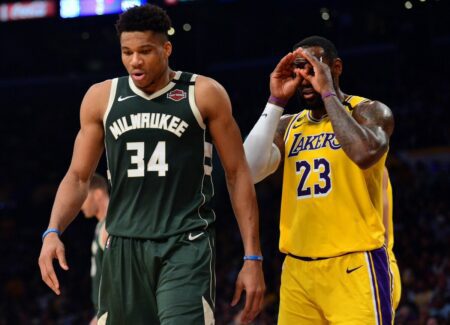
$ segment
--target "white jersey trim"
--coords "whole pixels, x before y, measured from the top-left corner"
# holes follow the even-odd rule
[[[103,117],[103,123],[106,131],[106,121],[113,104],[117,90],[118,78],[114,78],[111,82],[110,94],[109,95],[108,105]]]
[[[204,314],[204,324],[207,325],[214,325],[215,323],[214,314],[212,309],[204,297],[202,297],[203,310]]]
[[[204,122],[199,109],[197,105],[196,106],[195,95],[195,85],[190,85],[189,88],[189,101],[191,109],[199,125],[202,129],[206,129],[206,126]],[[197,74],[193,74],[190,81],[194,82],[198,76]]]
[[[171,81],[164,87],[150,95],[147,94],[143,91],[138,88],[134,83],[130,75],[128,79],[129,86],[134,93],[140,97],[141,97],[147,100],[151,100],[165,93],[175,86],[176,84],[175,82]],[[181,71],[176,71],[173,80],[177,80],[179,79],[181,75]]]

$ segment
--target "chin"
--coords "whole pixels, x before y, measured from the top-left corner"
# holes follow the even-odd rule
[[[316,110],[323,109],[324,107],[324,105],[323,101],[320,96],[317,96],[308,100],[299,95],[299,99],[301,107],[308,110]]]

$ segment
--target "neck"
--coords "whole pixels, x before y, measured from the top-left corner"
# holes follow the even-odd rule
[[[143,91],[149,95],[150,95],[158,91],[163,88],[174,78],[175,74],[174,70],[173,72],[168,66],[167,69],[157,78],[149,85],[144,89],[140,89]]]

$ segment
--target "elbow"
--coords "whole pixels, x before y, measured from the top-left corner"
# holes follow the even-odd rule
[[[367,150],[362,150],[352,158],[353,162],[358,165],[358,167],[365,170],[371,167],[379,161],[386,151],[387,151],[388,147],[387,145],[383,145],[375,149]]]

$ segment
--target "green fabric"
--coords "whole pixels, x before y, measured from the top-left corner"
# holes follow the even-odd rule
[[[205,229],[214,223],[215,217],[213,210],[208,205],[213,193],[213,187],[210,175],[205,174],[205,166],[211,167],[212,159],[205,156],[205,143],[212,143],[208,131],[200,126],[193,112],[189,99],[189,93],[194,90],[194,82],[189,81],[193,74],[183,73],[178,80],[173,80],[166,90],[152,99],[145,98],[135,93],[130,86],[128,77],[118,78],[117,89],[113,98],[112,105],[105,122],[105,139],[108,168],[111,174],[111,198],[108,212],[107,229],[109,234],[126,237],[153,239],[161,239],[195,229],[201,228]],[[160,168],[164,170],[153,170]]]
[[[205,231],[201,229],[156,241],[110,236],[104,256],[102,277],[100,291],[100,306],[99,317],[106,317],[106,324],[158,324],[167,325],[171,324],[194,325],[205,325],[205,310],[202,302],[204,297],[212,313],[214,309],[215,285],[215,276],[214,272],[215,254],[214,234],[212,230]],[[214,324],[212,320],[207,324]]]
[[[100,232],[103,225],[105,221],[104,220],[97,223],[95,230],[94,238],[92,242],[91,249],[92,253],[91,266],[91,298],[95,311],[99,310],[98,309],[98,298],[100,281],[102,269],[102,265],[103,251],[100,244]]]

